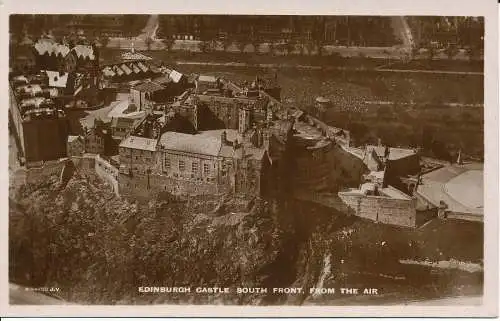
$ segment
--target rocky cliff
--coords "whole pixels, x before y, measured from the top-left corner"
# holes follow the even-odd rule
[[[183,200],[165,194],[145,204],[118,198],[97,177],[77,171],[63,184],[57,176],[43,182],[25,185],[10,191],[9,239],[10,281],[24,285],[39,286],[56,286],[60,288],[59,297],[72,302],[102,304],[189,303],[257,304],[262,305],[285,304],[355,304],[374,299],[384,303],[450,295],[477,294],[482,292],[482,225],[452,221],[434,221],[419,230],[404,229],[371,223],[316,205],[284,198],[277,200],[256,200],[249,204],[228,196],[224,198]],[[340,287],[378,288],[380,296],[344,296],[338,292]],[[141,293],[139,287],[191,287],[191,293]],[[230,294],[195,293],[197,287],[230,288]],[[236,294],[235,287],[267,288],[269,293]],[[304,289],[300,294],[272,293],[273,287],[294,287]],[[452,261],[481,267],[471,272],[457,264],[439,269],[439,263]],[[311,295],[308,290],[314,288],[337,288],[337,293]]]

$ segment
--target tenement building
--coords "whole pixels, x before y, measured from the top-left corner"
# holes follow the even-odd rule
[[[11,77],[10,82],[9,91],[10,97],[9,114],[10,122],[13,126],[18,143],[19,157],[22,163],[26,162],[26,167],[36,166],[46,161],[58,159],[66,156],[66,149],[67,139],[69,132],[68,124],[66,115],[61,105],[55,100],[58,96],[58,91],[53,88],[49,88],[47,76],[43,75],[21,76]]]

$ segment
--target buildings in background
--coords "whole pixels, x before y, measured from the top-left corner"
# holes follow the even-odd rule
[[[59,93],[57,89],[49,86],[49,80],[46,74],[39,74],[28,76],[17,76],[9,78],[9,115],[11,127],[15,132],[18,144],[19,160],[28,167],[37,166],[45,161],[54,160],[66,156],[66,145],[69,132],[67,117],[62,105],[57,100]]]
[[[137,36],[144,27],[150,15],[134,14],[129,14],[125,15],[121,14],[56,14],[14,14],[9,17],[9,26],[12,33],[20,35],[26,34],[37,35],[50,34],[55,37],[61,37],[75,35],[90,37],[124,37]]]
[[[328,16],[283,16],[277,15],[273,16],[259,15],[159,15],[160,26],[157,37],[174,39],[201,40],[205,41],[220,40],[267,42],[319,42],[326,44],[376,46],[391,46],[398,43],[392,32],[391,17]]]

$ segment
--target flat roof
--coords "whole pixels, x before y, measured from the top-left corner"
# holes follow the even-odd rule
[[[412,149],[403,148],[399,148],[389,147],[389,155],[388,159],[391,160],[395,160],[404,158],[415,155],[416,151]],[[384,157],[385,155],[385,146],[381,146],[367,145],[365,150],[369,151],[374,150],[379,157]]]
[[[157,144],[157,140],[143,137],[133,136],[129,136],[122,141],[119,146],[121,148],[127,148],[140,150],[155,151],[156,149]]]
[[[468,213],[482,215],[484,210],[484,205],[483,164],[477,163],[470,163],[472,164],[446,166],[425,174],[422,177],[422,182],[417,188],[417,193],[427,201],[435,206],[439,206],[440,201],[446,202],[449,211],[457,213]]]

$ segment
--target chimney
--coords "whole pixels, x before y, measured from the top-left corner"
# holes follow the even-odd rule
[[[223,131],[221,135],[221,141],[222,145],[228,145],[227,136],[227,135],[226,131]]]

